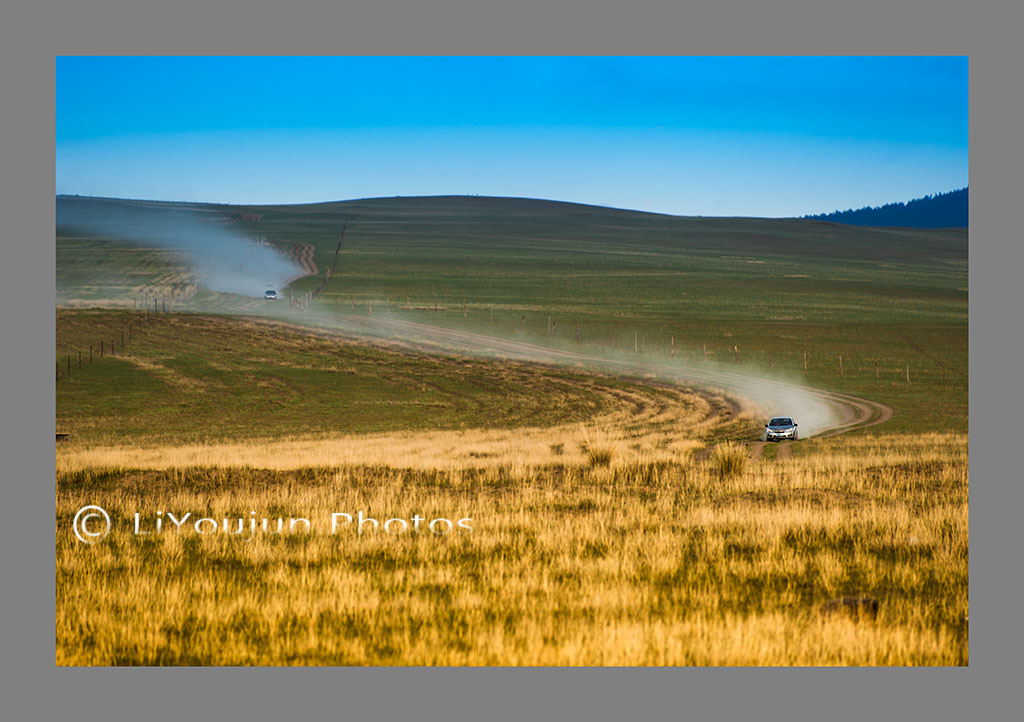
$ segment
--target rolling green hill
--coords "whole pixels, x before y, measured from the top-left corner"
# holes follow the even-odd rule
[[[64,305],[133,305],[140,291],[169,292],[187,286],[185,262],[145,241],[146,214],[191,211],[224,218],[243,236],[312,245],[317,273],[294,281],[285,291],[298,296],[324,286],[323,270],[337,263],[335,272],[306,313],[279,302],[272,313],[297,323],[322,323],[333,316],[372,313],[559,346],[621,354],[644,354],[691,363],[732,363],[752,372],[782,373],[821,387],[858,394],[892,405],[898,413],[887,429],[967,429],[967,230],[861,228],[802,219],[688,218],[558,202],[508,198],[434,197],[369,199],[307,205],[247,207],[69,198],[58,201],[132,214],[139,230],[137,240],[118,243],[57,228],[58,300]],[[202,291],[177,303],[175,309],[260,315],[271,310],[256,300]],[[345,238],[335,258],[341,229]]]

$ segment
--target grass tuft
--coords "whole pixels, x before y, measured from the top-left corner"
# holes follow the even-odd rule
[[[747,465],[747,453],[743,446],[727,442],[716,447],[710,457],[713,466],[723,479],[732,478],[741,475]]]
[[[606,432],[596,432],[593,441],[582,423],[581,428],[583,436],[583,441],[580,445],[590,468],[609,468],[616,455],[617,445],[617,440]]]

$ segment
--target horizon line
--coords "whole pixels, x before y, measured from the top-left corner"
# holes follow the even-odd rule
[[[687,215],[575,201],[523,196],[507,196],[468,194],[437,194],[415,195],[373,196],[356,198],[298,202],[294,203],[232,203],[216,201],[146,198],[134,198],[90,195],[71,193],[57,193],[54,198],[69,197],[121,201],[128,201],[235,207],[295,207],[396,199],[425,199],[476,198],[488,200],[507,200],[530,201],[587,207],[677,218],[739,218],[773,220],[809,220],[816,216],[870,208],[878,208],[883,206],[863,206],[859,208],[837,209],[830,211],[793,216],[714,215],[694,214]],[[962,187],[933,193],[913,199],[888,201],[885,205],[908,202],[969,189],[969,184]]]

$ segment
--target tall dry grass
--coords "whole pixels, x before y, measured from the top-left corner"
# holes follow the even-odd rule
[[[376,465],[344,465],[278,470],[242,466],[148,470],[69,468],[57,476],[57,664],[70,665],[963,665],[968,661],[968,492],[966,440],[938,434],[804,441],[793,458],[751,461],[739,475],[724,480],[708,461],[639,460],[592,467],[579,455],[569,463],[421,469]],[[314,523],[310,533],[258,535],[248,542],[223,534],[199,536],[194,531],[137,537],[130,533],[135,510],[151,521],[158,511],[226,517],[306,517]],[[470,534],[329,533],[330,514],[360,510],[377,518],[472,518]],[[68,527],[76,509],[96,503],[111,512],[115,530],[98,545],[79,544]],[[881,602],[876,622],[821,616],[821,603],[841,596],[869,596]]]

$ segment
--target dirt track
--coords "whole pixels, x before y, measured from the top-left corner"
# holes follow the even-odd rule
[[[345,316],[338,319],[341,328],[363,335],[387,338],[404,345],[476,354],[485,354],[508,359],[582,365],[598,370],[622,373],[640,377],[653,376],[683,383],[718,388],[760,405],[775,403],[813,403],[816,411],[823,414],[822,421],[805,432],[801,423],[801,436],[827,437],[885,422],[893,416],[892,408],[879,402],[784,381],[754,377],[740,373],[661,362],[633,361],[546,347],[535,344],[388,318],[357,316]]]

